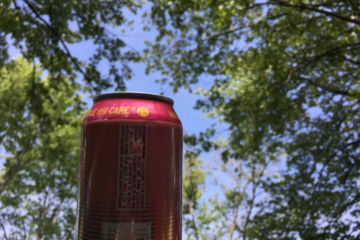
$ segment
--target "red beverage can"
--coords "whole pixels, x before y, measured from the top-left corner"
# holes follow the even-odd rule
[[[164,96],[142,93],[123,92],[119,93],[106,93],[94,97],[94,104],[82,122],[81,149],[81,155],[79,167],[79,184],[77,204],[76,239],[129,240],[171,239],[181,240],[182,226],[182,125],[173,107],[173,100]]]

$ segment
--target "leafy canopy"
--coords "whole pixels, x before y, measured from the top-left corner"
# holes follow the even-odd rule
[[[72,83],[68,77],[55,84],[50,75],[41,78],[40,65],[35,66],[22,58],[18,58],[11,61],[0,69],[0,143],[6,154],[0,157],[4,162],[3,167],[0,171],[0,232],[3,239],[71,239],[75,221],[75,214],[80,136],[80,123],[83,117],[83,105],[79,93],[79,84]]]
[[[159,81],[172,85],[175,91],[181,87],[188,88],[190,92],[201,94],[207,98],[197,102],[196,108],[204,110],[209,117],[218,117],[229,125],[229,138],[223,149],[222,159],[226,163],[230,159],[266,165],[267,159],[284,159],[285,171],[281,172],[281,179],[269,178],[259,184],[270,200],[260,199],[250,214],[251,223],[246,226],[247,230],[237,230],[241,239],[317,239],[354,238],[360,226],[359,217],[360,194],[358,184],[360,177],[359,133],[360,63],[360,9],[358,1],[313,0],[307,1],[245,1],[241,0],[209,1],[154,1],[151,16],[159,32],[156,42],[148,42],[148,48],[143,54],[148,63],[148,71],[159,71],[165,76]],[[211,143],[211,138],[197,138],[193,135],[190,142],[218,148],[218,143]],[[201,89],[204,77],[212,79],[212,86]]]
[[[25,239],[29,238],[46,239],[71,239],[75,218],[75,207],[80,133],[80,129],[84,108],[80,93],[84,91],[100,92],[115,85],[117,90],[125,90],[124,79],[129,79],[133,73],[127,64],[137,59],[137,53],[126,49],[126,45],[111,29],[127,23],[122,11],[126,8],[135,13],[139,5],[134,1],[70,1],[6,0],[0,3],[0,143],[6,154],[0,158],[5,161],[0,173],[0,231],[5,239]],[[91,43],[93,47],[86,54],[93,54],[88,60],[71,53],[71,45]],[[15,49],[21,52],[23,58],[9,61],[10,50]],[[100,73],[99,64],[105,62],[108,66],[108,74]],[[84,80],[81,88],[78,79],[79,75]],[[39,77],[45,73],[50,73],[45,78]]]
[[[109,26],[118,27],[126,22],[122,9],[127,8],[135,13],[138,6],[137,2],[132,0],[118,1],[99,1],[95,0],[85,1],[69,1],[61,0],[51,1],[29,0],[5,0],[1,2],[0,13],[0,68],[8,60],[10,44],[22,53],[24,57],[30,61],[35,60],[40,62],[43,68],[58,76],[55,80],[60,81],[64,75],[74,80],[79,74],[93,91],[99,92],[110,87],[115,83],[118,90],[125,90],[124,79],[131,78],[131,70],[128,65],[128,61],[134,61],[138,57],[135,52],[125,49],[126,44],[113,32],[109,30]],[[81,62],[69,49],[70,44],[79,44],[91,41],[94,50],[89,49],[93,55],[85,62]],[[100,73],[98,66],[103,59],[108,63],[108,74]]]

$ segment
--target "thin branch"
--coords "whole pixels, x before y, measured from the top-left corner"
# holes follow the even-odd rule
[[[203,40],[205,43],[205,41],[209,41],[220,36],[230,34],[235,32],[239,30],[242,30],[246,28],[250,28],[245,26],[244,26],[242,27],[241,27],[229,30],[213,35],[208,38]]]
[[[360,21],[355,19],[351,19],[350,17],[340,15],[333,12],[331,12],[321,9],[319,9],[310,5],[304,4],[295,4],[287,2],[285,2],[277,0],[276,2],[280,5],[283,6],[295,8],[304,9],[320,13],[337,18],[342,20],[360,25]]]
[[[10,165],[10,170],[5,173],[7,174],[4,174],[3,179],[0,180],[0,196],[4,190],[5,191],[6,188],[9,183],[16,174],[20,171],[22,166],[23,166],[22,161],[23,158],[29,149],[31,144],[31,140],[26,148],[22,150],[18,157],[14,157],[12,162],[13,162],[11,166]],[[11,170],[11,167],[13,167],[14,163],[15,162],[18,164],[12,168]],[[30,160],[26,161],[27,162]]]
[[[344,144],[345,148],[346,147],[353,145],[358,144],[360,143],[360,139],[358,139],[358,140]]]
[[[0,179],[0,196],[4,190],[5,191],[6,188],[9,183],[16,174],[21,170],[24,165],[33,160],[30,158],[27,160],[23,162],[23,158],[34,142],[36,138],[37,130],[33,130],[30,139],[27,143],[27,144],[23,149],[18,155],[18,156],[15,155],[10,166],[8,168],[9,170],[4,174],[2,179]]]
[[[318,181],[317,182],[314,186],[312,191],[310,199],[311,198],[312,198],[315,193],[317,188],[321,182],[322,181],[323,173],[325,169],[331,161],[337,154],[336,152],[334,153],[328,157],[319,173]]]
[[[299,25],[303,24],[307,24],[312,22],[314,21],[318,21],[320,19],[326,18],[323,16],[316,16],[318,17],[314,17],[304,21],[300,21],[292,24],[287,25],[286,28],[288,29],[296,27]]]
[[[59,211],[58,211],[63,203],[65,199],[65,194],[62,194],[64,195],[60,198],[60,202],[53,210],[51,216],[49,220],[52,222],[54,221],[55,217],[57,217],[59,213]],[[65,190],[67,184],[70,178],[68,177],[70,176],[68,176],[64,184],[64,186],[62,190]],[[69,190],[68,188],[67,192],[71,192],[70,191],[73,186],[74,185],[70,185]]]
[[[284,16],[289,16],[289,14],[284,12],[274,15],[270,16],[272,17],[267,17],[266,20],[270,20],[271,21],[276,20]]]
[[[7,236],[5,228],[3,224],[4,223],[0,223],[3,231],[4,233],[4,235],[3,235],[6,240],[9,240]]]
[[[350,58],[344,57],[342,57],[343,59],[352,63],[360,66],[360,61],[357,61]]]
[[[231,226],[230,231],[230,236],[229,240],[232,240],[233,238],[234,232],[237,225],[237,220],[239,212],[239,209],[242,202],[242,197],[238,198],[233,209],[233,217]],[[240,164],[235,168],[237,168],[239,173],[237,178],[233,174],[234,171],[231,171],[227,169],[227,172],[231,174],[234,181],[236,181],[239,188],[241,188],[241,181],[243,173],[242,166],[242,164]],[[242,195],[245,196],[246,190],[251,181],[250,178],[245,185],[243,189]],[[243,234],[243,231],[239,229],[241,234]]]
[[[261,3],[255,3],[250,6],[245,8],[244,10],[247,11],[257,7],[270,5],[273,3],[269,2],[265,2]]]
[[[309,65],[321,59],[326,56],[330,55],[331,54],[336,54],[345,52],[353,50],[353,47],[358,48],[359,48],[360,44],[359,42],[356,43],[343,45],[339,47],[334,47],[336,48],[331,49],[320,54],[314,56],[309,59],[310,60],[307,59],[297,65],[296,67],[292,67],[289,72],[286,79],[285,84],[286,84],[290,81],[293,74],[294,73],[299,70],[304,68]]]
[[[61,197],[60,203],[54,208],[50,218],[49,221],[54,222],[56,222],[56,220],[60,212],[59,210],[65,199],[65,197],[63,197],[62,199]]]
[[[255,179],[255,165],[252,170],[252,197],[250,201],[250,207],[247,214],[245,222],[243,228],[243,239],[246,240],[247,228],[250,218],[254,204],[256,195],[256,190],[258,186],[259,185],[255,183],[257,182]]]
[[[353,199],[353,200],[342,206],[333,216],[334,217],[335,217],[341,214],[349,207],[356,203],[360,200],[360,193],[358,193]]]
[[[39,218],[38,227],[36,231],[37,238],[40,239],[42,238],[43,234],[43,225],[44,219],[43,221],[43,216],[46,216],[46,214],[45,210],[47,209],[46,206],[46,202],[49,192],[50,191],[45,191],[45,195],[43,203],[39,208]],[[49,201],[50,203],[50,200]]]
[[[295,67],[292,67],[289,72],[287,76],[287,78],[285,82],[285,84],[288,84],[291,79],[293,73],[297,71],[299,68],[299,66]]]
[[[347,1],[350,2],[350,3],[352,6],[354,10],[354,12],[355,10],[360,17],[360,7],[359,3],[356,7],[356,4],[351,0]]]
[[[189,198],[188,202],[190,211],[192,218],[194,229],[194,233],[196,240],[199,240],[198,232],[197,223],[196,225],[195,214],[192,206],[192,202]]]
[[[233,239],[233,235],[236,225],[238,214],[240,203],[238,203],[235,208],[235,212],[233,216],[232,224],[230,230],[230,236],[229,240],[232,240]]]
[[[76,67],[81,73],[84,77],[89,85],[92,86],[91,81],[86,75],[85,73],[76,60],[71,54],[65,43],[59,34],[49,23],[44,20],[36,10],[32,4],[27,0],[24,0],[25,2],[36,16],[38,18],[46,25],[61,43],[65,50],[68,56]]]
[[[310,61],[307,62],[310,63],[311,63],[316,61],[330,54],[334,54],[341,53],[353,50],[352,47],[356,47],[360,46],[360,42],[356,42],[358,43],[348,44],[337,47],[334,48],[324,52],[318,55],[313,56]],[[350,49],[347,48],[351,47],[350,48]]]
[[[17,10],[21,10],[20,9],[17,4],[16,0],[13,0],[14,5]]]
[[[307,81],[309,83],[326,91],[337,94],[348,96],[352,96],[349,92],[349,91],[336,89],[332,89],[328,86],[325,86],[318,83],[308,78],[303,77],[299,77],[299,79]]]
[[[328,157],[323,165],[322,169],[321,169],[319,174],[318,181],[313,188],[312,192],[311,197],[312,198],[316,190],[316,189],[321,182],[323,177],[323,172],[324,172],[326,167],[329,165],[332,160],[337,154],[338,153],[334,152]],[[336,125],[334,132],[339,131],[340,128],[342,124],[346,119],[346,116],[342,116],[341,119]],[[330,142],[324,150],[324,151],[320,159],[323,158],[324,154],[326,154],[333,143],[333,139],[331,139]],[[343,98],[342,97],[341,102],[343,101]]]
[[[26,225],[23,217],[22,220],[22,225],[24,234],[24,238],[27,239],[27,236]]]
[[[250,218],[254,205],[256,196],[258,196],[256,193],[258,187],[259,187],[261,179],[264,175],[267,168],[271,161],[272,160],[268,160],[263,166],[263,168],[258,176],[257,180],[256,178],[255,180],[255,169],[254,167],[252,175],[253,177],[253,183],[252,196],[250,208],[246,217],[246,219],[243,230],[243,239],[245,240],[246,238],[247,225],[249,224]]]
[[[328,217],[319,224],[318,225],[318,226],[322,226],[325,223],[327,223],[328,226],[333,223],[337,223],[342,216],[341,213],[346,210],[347,206],[344,208],[344,205],[339,211],[331,216]],[[360,193],[358,193],[351,202],[350,201],[347,205],[351,205],[356,203],[359,199],[355,199],[359,197]],[[323,231],[327,230],[326,229],[325,227]],[[310,238],[313,239],[315,238]],[[330,220],[331,219],[333,220]]]
[[[114,37],[122,41],[123,42],[129,47],[136,52],[139,52],[137,49],[127,43],[122,39],[120,39],[118,35],[109,30],[105,28],[103,29]]]
[[[71,229],[68,230],[66,240],[68,240],[72,239],[72,231],[74,230],[74,226],[72,226]]]

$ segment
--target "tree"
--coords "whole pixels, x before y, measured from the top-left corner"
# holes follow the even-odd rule
[[[252,159],[246,162],[230,158],[225,163],[219,164],[217,157],[218,153],[216,149],[225,149],[228,145],[228,141],[220,138],[210,142],[207,140],[216,134],[214,130],[208,130],[205,134],[201,133],[197,138],[195,135],[189,136],[185,136],[184,141],[189,147],[185,154],[184,164],[183,203],[183,210],[185,221],[185,229],[188,239],[193,239],[192,236],[196,239],[245,239],[249,234],[252,217],[261,211],[258,206],[261,201],[267,198],[261,186],[266,183],[270,177],[277,178],[278,174],[275,172],[270,172],[270,166],[278,163],[276,156],[281,154],[271,155],[266,155],[261,152],[253,155]],[[211,144],[216,148],[212,153],[215,154],[215,161],[211,161],[207,160],[208,175],[213,178],[213,182],[207,181],[207,188],[211,184],[219,189],[206,198],[200,196],[206,194],[205,187],[203,186],[205,182],[203,161],[198,157],[202,150],[210,151]],[[193,202],[194,208],[190,211],[189,202]],[[192,215],[187,219],[187,214]]]
[[[149,42],[144,58],[148,63],[148,71],[160,71],[165,77],[159,81],[171,84],[175,92],[181,86],[206,97],[197,102],[196,108],[204,110],[209,117],[216,117],[229,124],[229,135],[228,144],[224,146],[222,157],[224,163],[234,160],[249,164],[268,158],[280,160],[285,153],[286,170],[282,171],[279,178],[268,178],[259,185],[268,197],[256,203],[256,214],[251,214],[246,232],[238,239],[353,239],[359,236],[359,219],[360,193],[358,184],[360,177],[359,101],[360,95],[360,38],[359,1],[279,1],[181,1],[168,2],[154,0],[151,17],[159,32],[156,42]],[[194,137],[204,146],[218,148],[217,143],[210,138]],[[214,80],[210,88],[201,88],[201,80],[205,76]]]
[[[73,80],[80,74],[90,88],[97,92],[111,87],[114,82],[118,90],[125,90],[124,79],[131,78],[131,70],[127,63],[136,59],[136,52],[123,49],[127,46],[117,35],[109,30],[109,26],[118,27],[126,22],[122,10],[126,7],[135,13],[138,5],[135,1],[98,1],[94,0],[86,1],[65,1],[61,0],[51,1],[27,0],[4,0],[0,7],[0,68],[6,63],[9,57],[8,48],[10,38],[12,46],[19,50],[25,58],[31,61],[39,61],[42,67],[54,74],[53,80],[60,81],[65,75]],[[73,55],[69,49],[69,44],[82,43],[86,41],[92,41],[94,46],[94,53],[88,63],[79,61],[77,57]],[[102,77],[97,67],[101,60],[106,60],[109,64],[109,74]],[[121,68],[117,67],[120,63]]]
[[[72,239],[72,232],[75,222],[75,216],[79,151],[80,141],[80,123],[84,115],[84,110],[79,93],[81,89],[79,84],[72,82],[69,78],[65,78],[55,84],[51,75],[41,78],[43,73],[39,71],[40,65],[35,65],[21,58],[8,62],[0,71],[0,143],[6,154],[0,158],[5,162],[0,172],[0,233],[2,239]]]
[[[76,193],[80,131],[80,126],[84,109],[80,94],[83,91],[99,92],[115,85],[117,90],[125,91],[124,79],[130,79],[132,72],[127,63],[138,59],[136,51],[126,49],[126,45],[110,27],[116,28],[126,23],[123,13],[124,7],[135,13],[139,6],[136,1],[69,1],[5,0],[0,3],[0,144],[6,154],[0,158],[5,162],[0,172],[0,225],[1,239],[23,239],[27,238],[48,239],[71,239],[74,225],[74,205]],[[69,45],[85,43],[90,41],[94,44],[93,56],[87,62],[81,61],[70,51]],[[9,51],[10,45],[21,52],[24,59],[9,60]],[[98,65],[104,61],[108,62],[108,75],[99,72]],[[78,76],[84,80],[83,84],[79,84]],[[49,73],[41,80],[39,75]]]
[[[199,238],[199,232],[197,220],[197,216],[195,216],[194,210],[198,209],[199,201],[202,193],[201,193],[204,187],[204,182],[205,176],[204,171],[199,168],[199,165],[201,165],[201,159],[197,159],[198,155],[196,152],[187,151],[185,155],[184,169],[183,180],[183,206],[184,204],[183,213],[185,216],[190,214],[190,219],[184,218],[185,222],[186,230],[192,229],[196,240],[200,239]]]
[[[208,173],[205,172],[202,165],[203,160],[199,158],[200,151],[198,149],[194,149],[190,144],[184,155],[183,184],[183,216],[185,231],[187,235],[188,240],[196,239],[194,240],[207,239],[214,235],[220,237],[220,232],[217,227],[211,227],[212,223],[216,225],[220,217],[219,212],[219,208],[213,204],[211,206],[205,202],[199,202],[205,189],[205,178]],[[217,203],[216,195],[212,200],[215,203]],[[212,206],[216,207],[211,208]]]

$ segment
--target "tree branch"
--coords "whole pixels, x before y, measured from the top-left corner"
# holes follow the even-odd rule
[[[56,220],[58,216],[60,211],[58,211],[63,203],[65,199],[65,197],[63,197],[62,199],[61,197],[60,203],[54,208],[50,218],[49,220],[52,222],[56,222]]]
[[[3,237],[7,240],[9,240],[7,236],[5,228],[3,224],[4,223],[0,223],[3,231],[4,233]]]
[[[352,50],[353,50],[352,47],[356,47],[360,46],[360,42],[356,42],[358,43],[348,44],[337,47],[334,48],[324,52],[318,55],[311,57],[311,60],[308,61],[308,63],[311,63],[316,61],[330,54],[334,54],[346,52]],[[347,49],[350,47],[352,49]]]
[[[44,199],[43,204],[39,206],[39,219],[38,226],[36,232],[37,239],[42,239],[43,233],[43,225],[44,219],[43,221],[43,216],[46,216],[47,211],[46,202],[49,192],[50,191],[45,191],[45,195]],[[50,200],[49,201],[50,203]]]
[[[235,212],[233,216],[232,224],[230,230],[230,236],[229,240],[232,240],[233,239],[233,235],[236,225],[237,218],[238,216],[239,205],[240,204],[236,205],[235,210]]]
[[[351,0],[347,1],[350,2],[350,3],[355,11],[356,11],[359,16],[360,16],[360,6],[359,1],[357,7],[356,4]]]
[[[68,229],[66,240],[68,240],[72,239],[72,231],[74,230],[74,226],[73,225],[69,231]]]
[[[249,224],[250,218],[254,205],[256,196],[257,196],[256,191],[259,186],[261,178],[263,177],[268,166],[271,161],[272,160],[268,160],[263,166],[264,166],[260,173],[257,180],[255,177],[255,167],[253,168],[252,175],[252,186],[253,184],[252,193],[252,197],[250,205],[250,208],[246,217],[246,219],[243,230],[243,239],[246,240],[247,226]]]
[[[326,18],[323,16],[318,16],[316,17],[315,17],[308,19],[304,21],[300,21],[292,24],[287,25],[286,28],[288,29],[296,27],[299,25],[303,24],[307,24],[312,22],[314,21],[318,21],[320,19]]]
[[[314,56],[309,59],[307,59],[298,64],[296,67],[292,67],[289,72],[286,79],[285,84],[286,84],[291,80],[292,74],[299,70],[300,69],[302,69],[311,64],[321,59],[326,56],[330,55],[331,54],[336,54],[348,51],[353,50],[352,47],[354,47],[359,48],[360,44],[360,42],[358,42],[356,43],[343,45],[339,47],[334,47],[336,48],[331,49],[320,54]],[[347,49],[350,48],[352,49]]]
[[[357,61],[350,58],[344,57],[342,57],[343,59],[352,63],[360,66],[360,61]]]
[[[318,181],[317,182],[313,188],[311,195],[310,199],[311,198],[312,198],[315,193],[317,188],[322,180],[323,174],[323,173],[325,169],[331,161],[336,155],[336,152],[334,153],[328,157],[319,173]]]
[[[299,77],[299,79],[304,80],[311,84],[312,85],[317,86],[315,87],[319,87],[324,90],[332,93],[348,96],[351,96],[351,94],[347,91],[346,90],[332,89],[328,86],[325,86],[318,83],[308,78],[303,77]]]
[[[360,193],[358,193],[353,199],[353,200],[342,206],[333,216],[334,218],[339,215],[343,213],[346,209],[356,203],[360,200]]]
[[[349,143],[344,144],[345,147],[352,146],[350,145],[360,144],[360,139]]]
[[[0,179],[0,196],[4,190],[5,191],[6,188],[9,183],[12,179],[21,169],[24,164],[26,164],[32,160],[31,158],[27,160],[24,162],[22,162],[25,155],[28,151],[32,145],[36,138],[37,130],[34,130],[31,135],[29,140],[27,144],[19,154],[18,156],[15,155],[10,166],[9,165],[8,171],[4,174],[2,179]]]
[[[59,212],[58,211],[63,203],[65,199],[65,194],[62,194],[64,195],[60,198],[60,202],[53,210],[51,216],[49,220],[53,222],[55,217],[57,217]],[[70,176],[68,176],[64,184],[64,186],[62,190],[65,190],[67,184],[70,178],[68,177]],[[74,185],[70,185],[69,189],[66,191],[68,192],[70,191],[73,186]]]
[[[223,35],[225,35],[233,33],[239,30],[242,30],[246,28],[250,28],[248,27],[243,26],[243,27],[236,28],[231,30],[229,30],[213,35],[208,38],[203,40],[204,42],[207,41],[213,40],[213,39]]]
[[[258,184],[255,182],[257,182],[255,178],[255,167],[253,167],[252,172],[252,197],[250,201],[250,207],[247,214],[245,222],[243,228],[243,239],[245,240],[247,236],[246,237],[247,232],[247,228],[250,218],[254,204],[256,195],[256,191]]]
[[[25,239],[27,239],[27,236],[26,225],[23,217],[22,219],[22,225]]]
[[[331,12],[313,7],[310,5],[302,3],[303,4],[295,4],[287,2],[285,2],[277,0],[276,2],[280,5],[283,6],[295,8],[304,9],[320,13],[337,18],[342,20],[360,25],[360,21],[355,19],[352,19],[346,16],[344,16]]]
[[[104,30],[114,37],[120,40],[126,44],[124,45],[126,45],[132,49],[133,51],[138,52],[139,52],[136,48],[132,46],[127,43],[122,39],[120,39],[118,35],[109,30],[105,28],[104,29]]]
[[[3,177],[4,178],[0,180],[0,196],[4,190],[5,191],[6,188],[9,183],[12,179],[20,170],[22,166],[22,160],[25,155],[29,149],[31,144],[30,142],[26,148],[22,150],[18,157],[14,157],[13,162],[17,163],[17,165],[15,166],[10,166],[10,169],[10,170],[5,173]],[[14,168],[11,169],[11,167],[12,167]]]
[[[17,10],[21,10],[20,9],[17,4],[16,0],[13,0],[14,5]]]
[[[196,240],[199,240],[198,231],[197,224],[196,226],[195,214],[192,206],[192,202],[189,198],[188,202],[190,211],[192,218],[194,229],[194,233]]]
[[[45,24],[61,43],[65,50],[68,56],[76,67],[81,73],[84,77],[89,85],[90,86],[92,86],[91,81],[86,75],[85,73],[76,60],[71,54],[65,43],[57,31],[48,23],[44,20],[36,10],[32,4],[27,0],[24,0],[25,2],[32,11],[36,16],[39,19]]]

